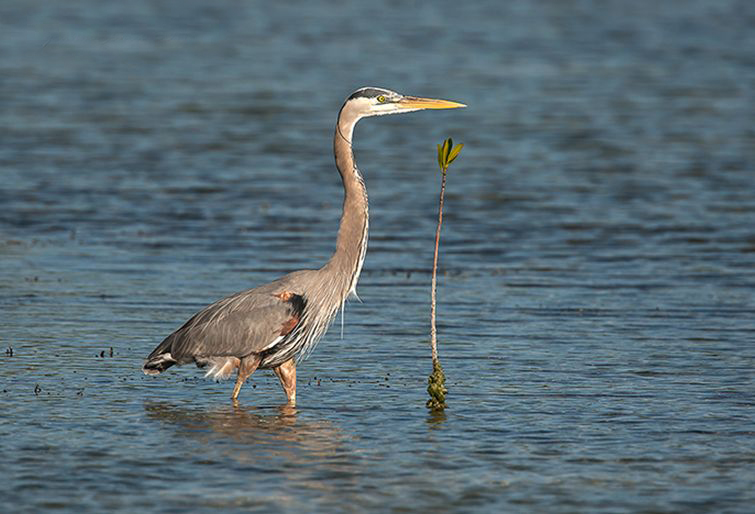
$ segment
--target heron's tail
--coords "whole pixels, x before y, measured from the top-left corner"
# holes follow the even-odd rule
[[[143,372],[148,375],[157,375],[177,363],[177,361],[173,358],[169,352],[167,352],[152,356],[146,361],[143,367]]]

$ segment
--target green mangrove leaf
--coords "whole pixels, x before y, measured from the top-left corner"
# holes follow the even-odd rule
[[[463,148],[464,144],[463,143],[458,145],[450,152],[450,154],[448,160],[448,164],[452,163],[459,154]]]
[[[453,144],[452,138],[448,138],[444,143],[444,148],[443,146],[444,154],[444,164],[447,166],[449,163],[448,157],[449,157]]]

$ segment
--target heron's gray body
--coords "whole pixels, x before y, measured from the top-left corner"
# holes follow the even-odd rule
[[[336,165],[344,185],[344,204],[334,254],[324,266],[317,270],[296,271],[267,284],[238,293],[213,303],[196,314],[181,327],[163,340],[148,357],[143,369],[146,374],[158,374],[174,364],[194,363],[201,367],[209,367],[208,376],[225,379],[237,367],[239,374],[233,396],[235,400],[244,381],[256,368],[271,369],[276,371],[291,402],[295,401],[295,361],[310,352],[328,328],[349,295],[354,294],[366,252],[368,233],[368,201],[364,181],[355,164],[351,142],[354,126],[362,117],[431,108],[448,108],[464,106],[452,102],[403,96],[388,90],[376,88],[362,88],[349,97],[339,112],[334,139]]]
[[[299,342],[303,342],[300,331],[287,330],[290,320],[300,319],[306,305],[304,298],[305,282],[311,282],[314,271],[300,271],[285,276],[271,283],[227,297],[208,306],[196,314],[181,327],[166,338],[149,356],[148,361],[164,355],[163,361],[181,365],[195,362],[203,367],[211,364],[219,370],[225,367],[220,363],[230,357],[240,358],[255,352],[263,356],[259,368],[273,368],[298,353]]]

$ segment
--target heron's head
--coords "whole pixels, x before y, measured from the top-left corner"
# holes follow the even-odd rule
[[[445,100],[407,96],[386,89],[373,87],[364,87],[357,90],[348,97],[342,108],[342,115],[354,120],[354,122],[364,117],[408,112],[426,109],[445,109],[465,107],[464,104]]]

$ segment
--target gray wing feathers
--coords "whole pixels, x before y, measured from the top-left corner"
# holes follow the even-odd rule
[[[163,341],[152,353],[148,359],[167,352],[181,365],[194,361],[197,357],[226,356],[241,357],[264,350],[280,336],[282,331],[295,315],[295,305],[275,295],[285,290],[300,295],[295,283],[298,272],[282,278],[272,283],[232,295],[210,305],[196,314],[181,327]]]
[[[181,363],[189,362],[198,357],[221,356],[232,356],[241,357],[260,351],[275,340],[286,320],[291,317],[290,311],[281,302],[280,305],[257,308],[251,311],[235,313],[210,322],[193,324],[178,330],[169,337],[173,339],[169,350],[174,359]]]

